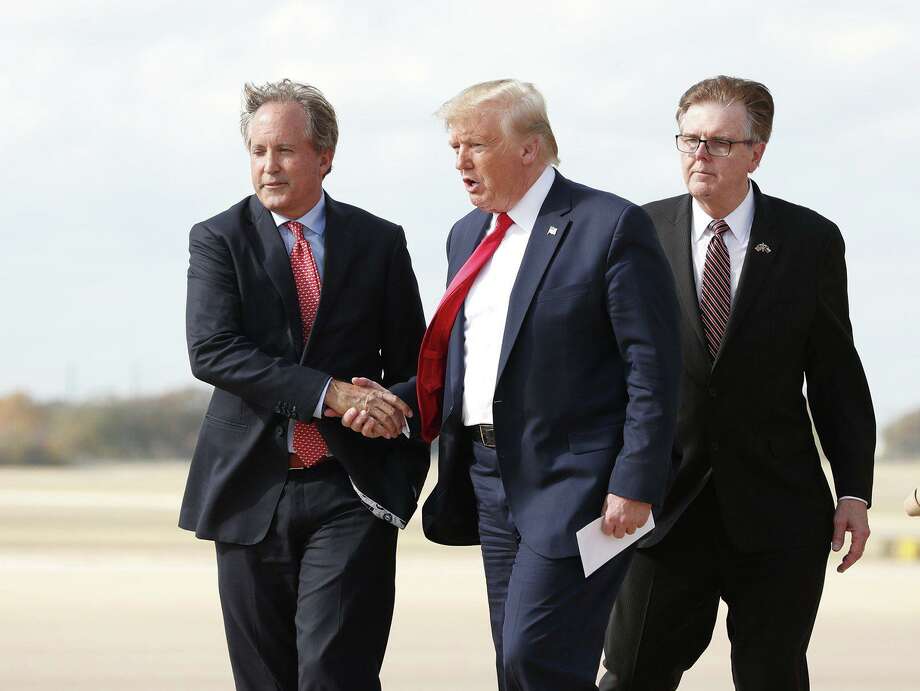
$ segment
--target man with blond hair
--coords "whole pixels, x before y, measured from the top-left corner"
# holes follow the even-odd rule
[[[770,91],[760,83],[721,75],[692,86],[678,102],[676,142],[687,194],[646,205],[673,271],[680,300],[683,365],[674,456],[680,467],[652,534],[641,543],[612,613],[605,649],[604,691],[672,691],[710,642],[720,599],[727,603],[732,675],[738,691],[803,691],[809,688],[806,653],[823,586],[829,546],[840,551],[847,531],[852,544],[837,571],[843,572],[860,558],[869,532],[867,513],[872,487],[875,422],[868,386],[854,343],[848,312],[844,244],[837,226],[811,210],[763,194],[749,177],[760,165],[771,133],[774,107]],[[833,474],[837,499],[835,508],[813,439],[812,420]],[[807,382],[807,404],[801,388]]]
[[[468,87],[441,108],[460,179],[475,209],[452,226],[447,243],[449,287],[425,335],[417,381],[391,388],[419,411],[409,422],[427,440],[440,434],[438,483],[423,507],[423,527],[428,538],[447,545],[481,544],[500,691],[594,691],[607,615],[630,557],[626,552],[586,578],[578,554],[575,532],[602,515],[605,531],[621,537],[646,523],[652,506],[661,502],[669,473],[679,362],[676,298],[671,275],[648,216],[639,207],[617,196],[571,182],[556,171],[557,148],[541,94],[529,83],[503,79]],[[376,422],[351,411],[343,421],[372,435]]]
[[[427,444],[406,438],[367,440],[322,417],[324,408],[341,413],[358,406],[392,438],[402,428],[407,408],[388,392],[360,390],[348,381],[358,375],[389,383],[403,381],[414,372],[425,320],[401,227],[333,199],[322,189],[335,153],[338,131],[334,108],[316,87],[285,80],[260,86],[245,85],[241,125],[255,194],[191,229],[187,306],[187,346],[194,375],[215,387],[193,456],[179,525],[216,544],[219,595],[237,690],[366,691],[376,690],[393,612],[396,536],[412,515],[430,461]]]

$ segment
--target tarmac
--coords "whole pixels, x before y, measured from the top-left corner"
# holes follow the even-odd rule
[[[175,527],[187,464],[172,462],[92,465],[61,469],[0,468],[0,684],[2,691],[103,690],[159,691],[172,690],[206,691],[233,688],[217,596],[213,546]],[[920,464],[877,467],[875,506],[870,514],[874,532],[866,557],[844,575],[833,570],[840,557],[832,554],[822,604],[808,655],[814,691],[915,691],[920,688],[920,667],[917,663],[920,618],[920,521],[899,514],[902,497],[920,480]],[[476,691],[494,689],[494,657],[490,637],[479,548],[446,548],[426,542],[415,519],[400,538],[396,612],[382,679],[386,691]],[[732,687],[723,612],[710,647],[681,682],[681,691],[730,691]]]

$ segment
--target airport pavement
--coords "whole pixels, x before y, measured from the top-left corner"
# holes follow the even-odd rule
[[[186,465],[145,463],[93,466],[60,470],[0,469],[0,689],[14,691],[88,690],[201,691],[233,688],[223,640],[211,546],[174,527]],[[478,549],[444,548],[425,542],[415,522],[400,540],[397,607],[383,678],[387,691],[484,691],[494,688],[494,668]],[[809,652],[814,691],[906,691],[920,688],[916,651],[920,630],[920,560],[888,558],[886,550],[877,548],[861,563],[842,576],[829,569],[822,608]],[[889,533],[910,541],[920,536],[920,519],[904,519],[886,508],[903,498],[899,486],[920,474],[918,466],[880,469],[873,521],[878,542]],[[724,621],[719,621],[712,645],[680,685],[683,691],[730,691],[731,683]]]

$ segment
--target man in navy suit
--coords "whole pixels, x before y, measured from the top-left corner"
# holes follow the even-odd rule
[[[447,242],[449,285],[476,265],[475,276],[464,295],[452,284],[423,341],[421,360],[445,358],[443,382],[422,367],[417,382],[390,388],[421,411],[409,423],[429,438],[440,430],[438,484],[422,509],[425,535],[442,545],[482,545],[499,687],[504,691],[585,691],[595,688],[607,615],[630,558],[618,556],[586,579],[578,554],[575,532],[603,514],[605,531],[621,537],[645,524],[653,505],[662,501],[669,475],[679,372],[678,308],[672,276],[650,220],[640,208],[619,197],[569,181],[554,169],[558,152],[541,95],[531,84],[504,79],[471,86],[441,107],[462,182],[476,209],[454,224]],[[342,422],[372,435],[377,423],[351,410]],[[486,258],[481,252],[495,232],[505,235]],[[445,306],[455,296],[462,302],[456,315]],[[442,348],[431,334],[449,333]]]
[[[356,405],[394,434],[405,424],[399,402],[389,393],[359,389],[346,381],[356,375],[379,378],[386,383],[403,381],[413,374],[425,322],[402,228],[333,198],[323,191],[323,179],[330,171],[338,134],[334,108],[315,87],[285,80],[260,86],[245,85],[242,124],[255,194],[191,229],[187,308],[188,347],[193,374],[216,387],[193,455],[179,525],[216,544],[220,599],[236,688],[241,690],[370,691],[380,688],[379,676],[393,612],[396,536],[412,515],[429,463],[428,445],[404,438],[367,440],[322,417],[324,407],[340,413]]]

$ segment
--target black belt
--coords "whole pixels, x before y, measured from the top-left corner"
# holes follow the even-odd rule
[[[469,432],[473,441],[481,444],[492,449],[496,447],[494,425],[490,424],[478,424],[466,428]]]

